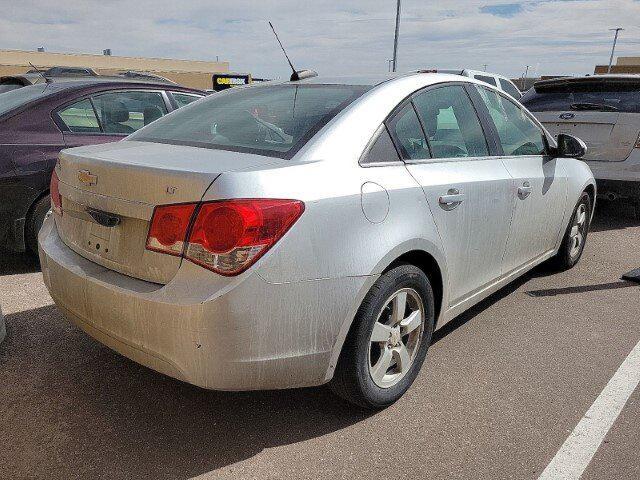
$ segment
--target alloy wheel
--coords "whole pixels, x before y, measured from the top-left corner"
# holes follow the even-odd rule
[[[587,208],[585,204],[581,203],[576,211],[573,224],[570,233],[570,255],[572,259],[577,257],[580,253],[583,247],[586,236],[587,222]]]
[[[402,288],[389,297],[378,315],[371,334],[369,346],[369,370],[371,377],[376,385],[382,388],[390,388],[399,383],[409,371],[419,349],[422,339],[424,327],[425,310],[421,298],[416,290],[409,288]]]

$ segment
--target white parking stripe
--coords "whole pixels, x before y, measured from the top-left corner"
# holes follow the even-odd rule
[[[559,479],[579,479],[586,468],[629,398],[640,382],[640,341],[633,349],[610,380],[604,389],[569,436],[555,456],[540,476],[538,480]]]

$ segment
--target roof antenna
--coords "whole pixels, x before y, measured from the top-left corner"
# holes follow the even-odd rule
[[[45,83],[51,83],[51,79],[47,78],[44,74],[43,72],[30,62],[28,62],[31,67],[44,79]]]
[[[293,72],[290,78],[290,81],[296,81],[314,77],[318,75],[315,71],[311,70],[306,70],[296,71],[296,70],[291,61],[278,36],[272,23],[269,21],[268,23],[272,30],[287,60],[287,61]]]

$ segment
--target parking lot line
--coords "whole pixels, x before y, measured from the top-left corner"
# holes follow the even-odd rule
[[[563,479],[579,479],[632,394],[640,382],[640,342],[638,342],[605,387],[540,476],[538,480]]]

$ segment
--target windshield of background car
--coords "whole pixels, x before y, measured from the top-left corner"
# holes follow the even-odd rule
[[[208,97],[185,107],[159,120],[128,137],[129,140],[163,143],[252,153],[281,158],[290,158],[331,119],[366,91],[370,87],[346,85],[301,85],[285,84],[231,89]]]
[[[546,86],[537,90],[533,88],[528,91],[520,101],[531,111],[537,112],[548,111],[585,110],[598,111],[618,111],[624,113],[640,113],[640,84],[608,84],[603,82],[596,84],[563,84],[556,86]]]
[[[35,85],[27,86],[6,92],[0,94],[0,116],[31,101],[45,97],[57,89],[58,88],[48,84],[39,84]]]

